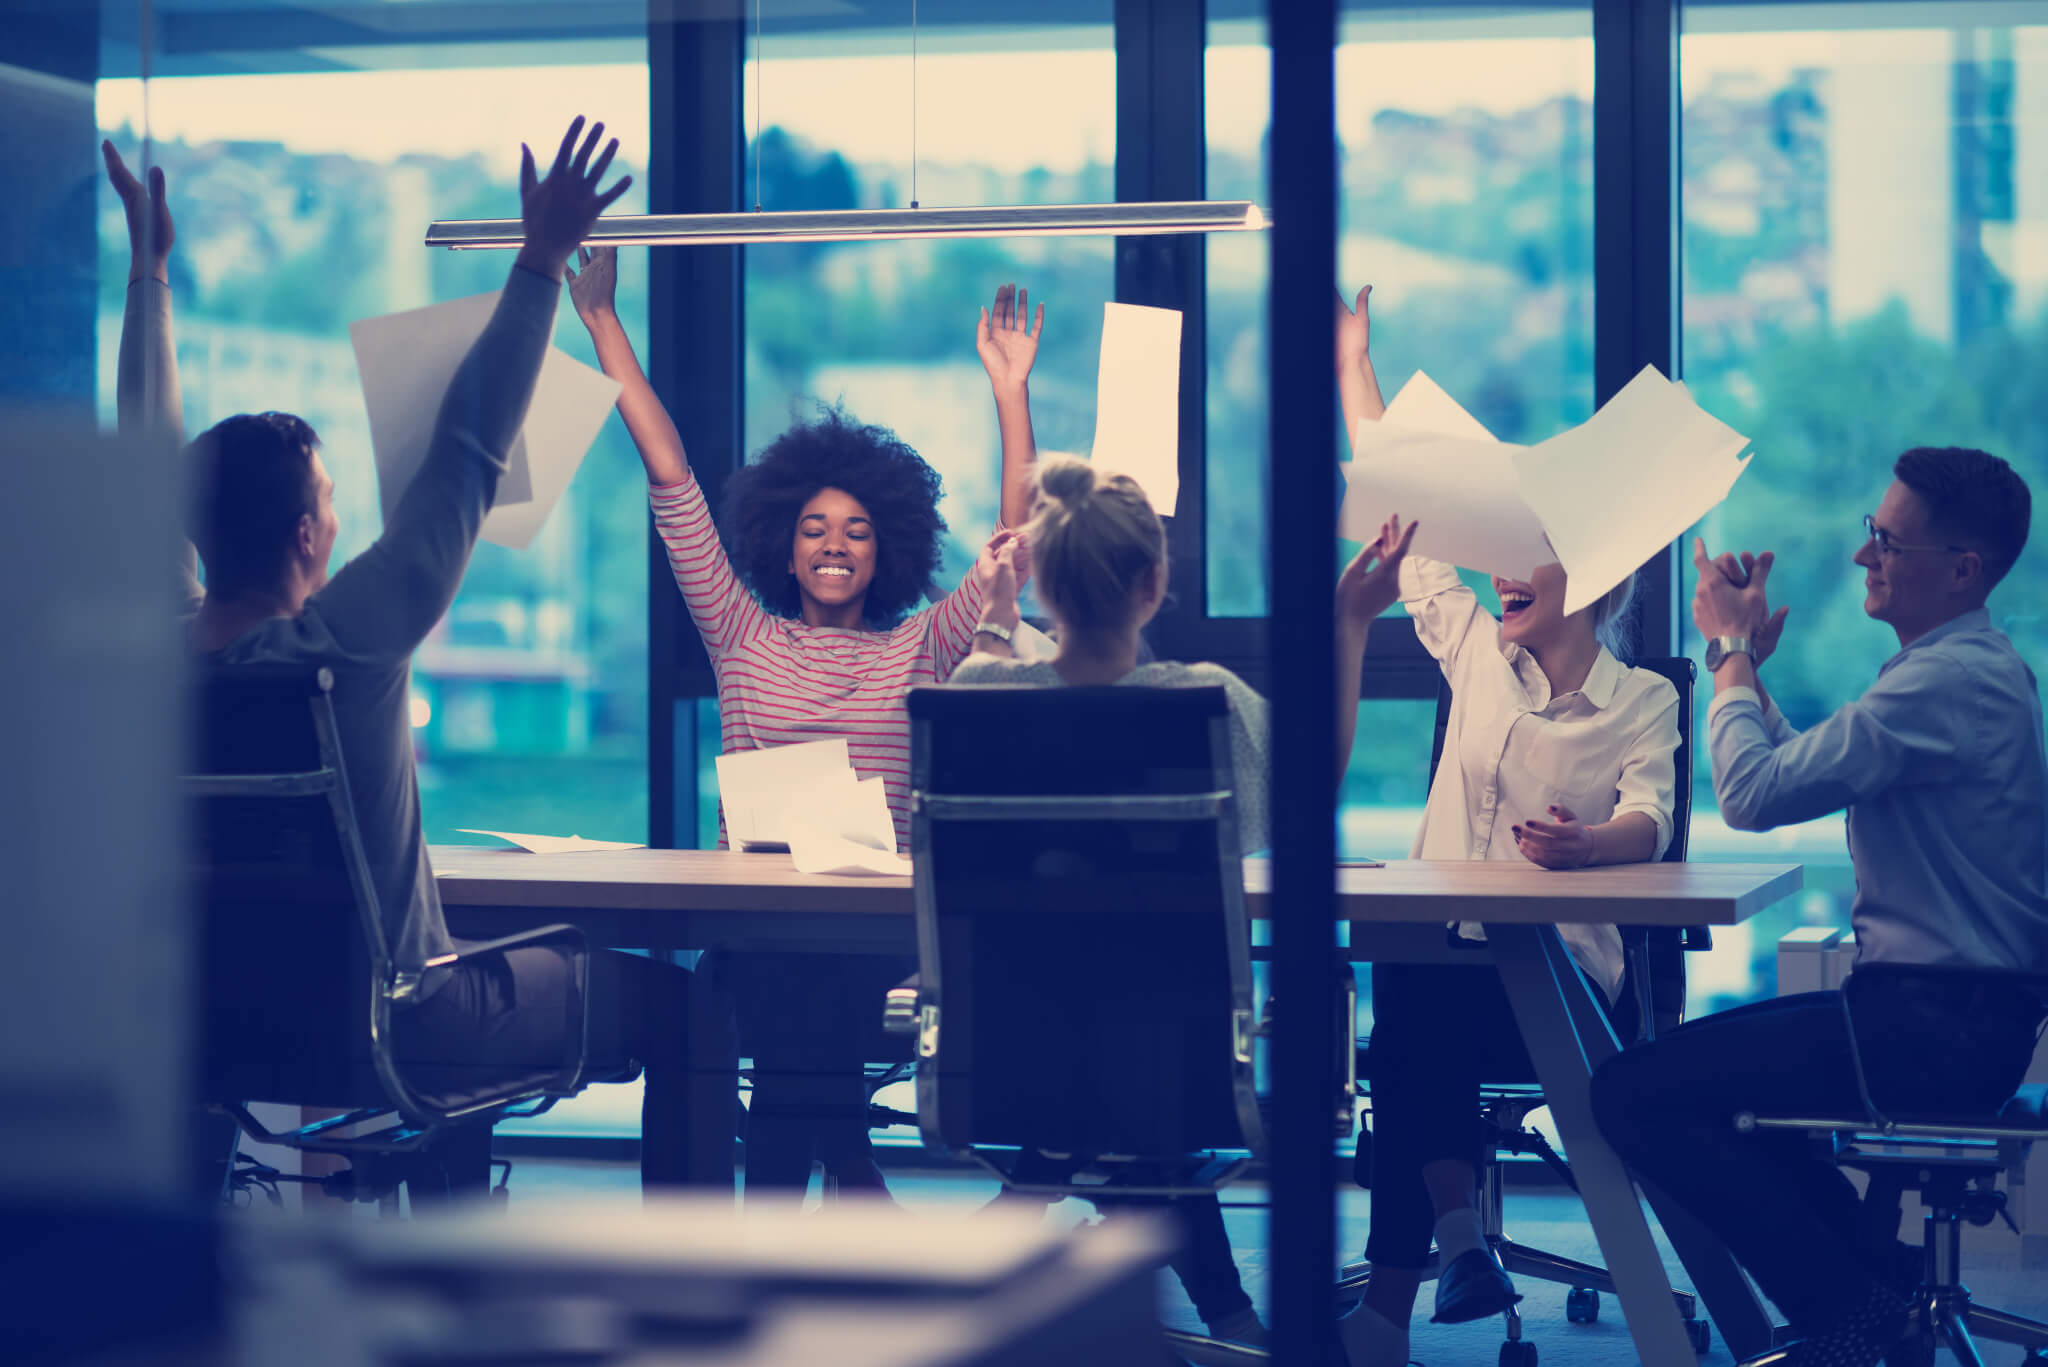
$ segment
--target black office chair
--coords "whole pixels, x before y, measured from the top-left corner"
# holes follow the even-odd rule
[[[508,1115],[537,1113],[582,1087],[584,1038],[579,1018],[552,1067],[517,1072],[468,1068],[457,1059],[410,1067],[397,1056],[393,1032],[419,981],[392,961],[349,793],[331,697],[333,674],[323,667],[216,666],[200,682],[193,771],[183,781],[190,809],[195,907],[201,921],[199,1098],[236,1120],[240,1136],[305,1152],[346,1156],[352,1167],[319,1182],[333,1195],[390,1202],[400,1182],[446,1192],[434,1150],[454,1125],[489,1125]],[[581,998],[587,962],[583,933],[574,926],[555,925],[460,950],[451,963],[517,946],[558,945],[575,955]],[[282,1130],[267,1128],[249,1109],[257,1101],[338,1110],[334,1117]],[[287,1176],[245,1159],[239,1165],[242,1184],[270,1185]],[[231,1151],[226,1178],[231,1188],[239,1166]]]
[[[1054,1195],[1172,1197],[1214,1193],[1265,1148],[1253,1078],[1254,1010],[1226,694],[1220,689],[923,687],[908,695],[912,729],[912,840],[920,973],[889,996],[891,1026],[915,1035],[917,1112],[926,1146],[978,1162],[1012,1189]],[[1168,1334],[1178,1352],[1201,1361],[1257,1360],[1261,1353],[1194,1335]],[[1348,1080],[1332,1094],[1333,1119],[1349,1134],[1353,1101]],[[1039,1178],[1048,1165],[1070,1176]]]
[[[1902,1190],[1916,1190],[1926,1211],[1912,1339],[1886,1358],[1891,1367],[1927,1367],[1943,1345],[1966,1367],[1982,1367],[1975,1335],[2023,1347],[2026,1367],[2048,1367],[2048,1324],[1974,1303],[1961,1278],[1961,1227],[1964,1222],[1984,1226],[2001,1217],[2016,1230],[1998,1179],[2020,1180],[2034,1142],[2048,1139],[2048,1083],[2025,1086],[1996,1109],[1974,1114],[1902,1113],[1878,1106],[1858,1025],[1888,991],[1904,983],[2010,984],[2035,995],[2048,1015],[2048,976],[1983,969],[1878,963],[1857,967],[1844,982],[1841,995],[1862,1108],[1840,1113],[1768,1114],[1745,1112],[1734,1118],[1739,1130],[1805,1130],[1832,1160]],[[1784,1349],[1757,1362],[1777,1361]]]
[[[1601,1292],[1615,1293],[1612,1278],[1604,1268],[1515,1242],[1504,1231],[1504,1155],[1535,1155],[1569,1185],[1574,1185],[1569,1166],[1542,1134],[1528,1125],[1528,1117],[1547,1103],[1537,1085],[1489,1084],[1480,1090],[1484,1153],[1479,1207],[1488,1240],[1508,1273],[1569,1286],[1566,1307],[1568,1321],[1587,1324],[1598,1318]],[[1625,1045],[1647,1039],[1682,1022],[1685,1004],[1684,952],[1711,948],[1711,930],[1703,926],[1683,928],[1622,927],[1627,969],[1614,1018]],[[1679,696],[1679,746],[1674,756],[1675,794],[1672,836],[1662,859],[1682,863],[1688,850],[1692,771],[1692,703],[1697,666],[1689,658],[1651,658],[1634,663],[1671,681]],[[1534,1367],[1535,1346],[1523,1338],[1521,1317],[1513,1306],[1505,1314],[1506,1337],[1500,1356],[1501,1367]],[[1697,1298],[1688,1292],[1673,1292],[1695,1350],[1704,1353],[1712,1342],[1709,1322],[1698,1317]],[[1430,774],[1432,783],[1445,745],[1452,698],[1447,684],[1439,687]],[[1344,1268],[1337,1283],[1340,1296],[1360,1294],[1370,1274],[1369,1263]],[[1371,1078],[1370,1038],[1359,1042],[1358,1076]],[[1424,1269],[1425,1280],[1439,1271],[1434,1251]],[[1358,1144],[1370,1145],[1370,1131],[1361,1123]]]

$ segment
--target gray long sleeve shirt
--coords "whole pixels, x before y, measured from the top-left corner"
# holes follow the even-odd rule
[[[1847,809],[1849,847],[1858,886],[1851,915],[1862,959],[2048,971],[2048,760],[2044,760],[2043,717],[2034,675],[1983,609],[1945,623],[1891,657],[1868,692],[1810,730],[1799,732],[1750,688],[1723,689],[1714,700],[1709,724],[1715,789],[1724,819],[1736,829],[1763,830]]]
[[[426,457],[376,542],[333,575],[296,616],[271,618],[241,635],[212,657],[226,663],[325,665],[335,672],[334,702],[339,738],[389,948],[401,969],[419,973],[427,961],[452,949],[422,835],[409,710],[411,655],[452,602],[524,418],[552,332],[560,285],[525,268],[513,267],[495,313],[450,382]],[[177,424],[178,397],[167,288],[147,279],[130,288],[120,356],[120,408],[123,424]]]

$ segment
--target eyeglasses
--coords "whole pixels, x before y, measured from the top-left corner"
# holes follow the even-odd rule
[[[1862,520],[1868,540],[1875,542],[1881,554],[1888,555],[1905,552],[1964,552],[1967,548],[1954,545],[1914,545],[1902,543],[1893,538],[1890,533],[1876,524],[1873,515],[1867,513]]]

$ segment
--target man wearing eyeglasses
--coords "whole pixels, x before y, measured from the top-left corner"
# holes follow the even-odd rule
[[[2003,459],[1965,448],[1914,448],[1904,454],[1852,560],[1865,571],[1865,613],[1893,629],[1900,646],[1862,696],[1803,733],[1779,714],[1758,676],[1787,618],[1766,601],[1773,554],[1710,557],[1696,540],[1694,615],[1714,678],[1710,733],[1714,789],[1728,825],[1758,831],[1847,811],[1859,966],[1880,962],[2048,972],[2048,771],[2036,678],[1987,611],[1987,596],[2015,565],[2028,537],[2031,498],[2026,484]],[[1705,1018],[1611,1059],[1595,1074],[1592,1099],[1603,1130],[1626,1161],[1720,1235],[1802,1337],[1787,1360],[1811,1367],[1872,1367],[1903,1336],[1917,1267],[1896,1245],[1899,1186],[1873,1185],[1868,1202],[1795,1131],[1737,1132],[1735,1114],[1864,1108],[1839,991],[1782,997]],[[2016,985],[1889,979],[1874,1011],[1858,1010],[1856,1037],[1874,1094],[1888,1110],[1990,1110],[2010,1095],[2026,1072],[2042,1017],[2041,997]]]

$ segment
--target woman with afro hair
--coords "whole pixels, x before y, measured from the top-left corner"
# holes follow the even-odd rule
[[[931,606],[921,605],[939,567],[943,532],[940,476],[896,435],[832,409],[789,429],[728,479],[721,540],[676,428],[643,373],[614,309],[616,252],[583,251],[569,290],[606,374],[622,386],[617,405],[647,469],[653,513],[675,579],[715,671],[725,753],[843,737],[858,775],[883,779],[900,845],[908,844],[909,737],[905,695],[916,684],[946,681],[973,646],[997,563],[1020,558],[1008,530],[1026,518],[1034,455],[1027,387],[1044,315],[1029,320],[1025,293],[1005,284],[980,319],[976,345],[994,389],[1002,438],[1002,501],[996,533],[958,588]],[[803,1189],[817,1160],[843,1188],[884,1189],[868,1138],[864,1063],[903,1054],[904,1044],[880,1033],[881,1005],[886,990],[914,970],[914,961],[876,956],[732,954],[720,957],[737,1010],[741,1049],[756,1065],[745,1157],[747,1190]]]

